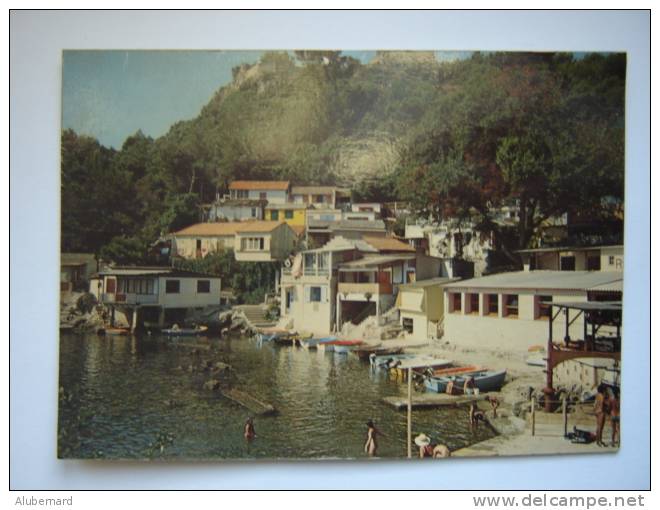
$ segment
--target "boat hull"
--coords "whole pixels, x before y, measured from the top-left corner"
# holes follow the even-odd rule
[[[500,371],[485,371],[469,374],[462,374],[454,376],[438,377],[431,377],[425,378],[424,383],[427,389],[431,391],[441,393],[446,392],[449,382],[453,382],[454,386],[462,390],[466,379],[469,375],[473,378],[475,387],[481,392],[499,391],[504,383],[506,375],[506,370]]]

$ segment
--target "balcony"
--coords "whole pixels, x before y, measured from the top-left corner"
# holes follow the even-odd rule
[[[341,294],[364,294],[368,293],[374,296],[381,294],[385,294],[389,295],[393,293],[393,286],[389,283],[338,283],[338,292]]]
[[[117,294],[107,293],[102,293],[102,303],[133,305],[156,304],[158,303],[158,295],[154,294],[116,293]]]

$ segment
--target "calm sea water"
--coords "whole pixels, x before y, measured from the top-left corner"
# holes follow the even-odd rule
[[[378,457],[406,457],[406,412],[393,409],[381,402],[382,396],[405,395],[406,385],[388,379],[386,375],[372,373],[368,364],[352,356],[259,344],[248,338],[168,340],[159,336],[121,337],[63,334],[61,338],[58,450],[61,458],[130,458],[213,459],[262,458],[362,458],[367,420],[372,419],[385,436],[379,439]],[[255,416],[256,439],[248,444],[243,437],[243,425],[250,411],[214,392],[202,388],[211,375],[188,371],[188,366],[208,360],[231,364],[235,377],[231,385],[274,405],[279,412],[273,416]],[[424,433],[454,449],[491,437],[493,433],[483,425],[474,435],[469,430],[466,409],[413,410],[413,434]],[[198,345],[198,355],[192,351]]]

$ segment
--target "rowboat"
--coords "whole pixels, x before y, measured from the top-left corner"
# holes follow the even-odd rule
[[[390,355],[400,354],[404,349],[400,347],[388,347],[380,345],[374,346],[360,346],[352,350],[351,353],[356,355],[359,359],[364,361],[369,359],[370,355],[373,354],[377,356]]]
[[[257,330],[256,337],[259,342],[268,342],[272,341],[281,336],[286,336],[292,334],[289,330],[277,328],[265,328]]]
[[[195,328],[175,328],[163,329],[162,332],[164,335],[171,336],[195,336],[203,333],[208,330],[208,326],[199,326]]]
[[[434,368],[446,367],[451,364],[450,360],[436,358],[429,355],[415,354],[394,354],[376,355],[372,354],[370,357],[370,362],[373,368],[380,369],[416,369],[429,367]]]
[[[128,328],[124,328],[106,327],[102,332],[106,335],[120,336],[124,336],[129,334],[129,330]]]
[[[308,349],[316,349],[320,343],[325,343],[333,341],[339,339],[336,337],[312,337],[306,338],[301,339],[300,343],[301,347]]]
[[[364,344],[364,342],[360,340],[335,340],[323,344],[327,350],[329,346],[332,346],[332,350],[336,353],[341,354],[347,354],[351,349],[359,346]]]
[[[425,377],[424,382],[427,389],[438,393],[445,393],[449,382],[453,382],[454,387],[462,390],[467,377],[472,377],[474,381],[474,385],[480,392],[499,391],[503,385],[506,375],[506,370],[493,371],[489,370],[483,370],[483,371],[466,374],[452,375],[436,377],[437,376]]]
[[[474,365],[468,365],[466,366],[454,366],[445,368],[435,369],[436,370],[431,369],[429,374],[427,371],[427,375],[437,377],[466,374],[478,372],[481,372],[488,369]]]

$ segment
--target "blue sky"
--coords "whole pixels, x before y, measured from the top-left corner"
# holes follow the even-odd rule
[[[127,136],[139,130],[154,138],[164,135],[175,122],[194,118],[217,90],[232,80],[232,67],[245,63],[253,63],[259,60],[263,51],[97,51],[64,51],[63,59],[62,126],[96,138],[105,146],[120,148]],[[471,52],[435,52],[439,61],[467,58]],[[375,51],[344,51],[345,55],[350,55],[366,63],[375,55]]]

